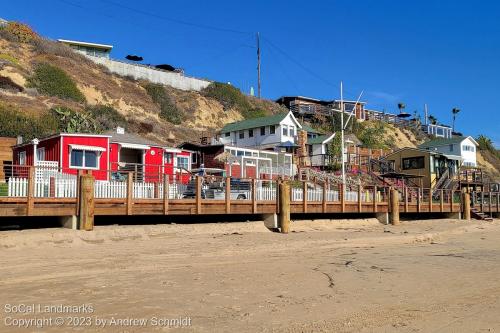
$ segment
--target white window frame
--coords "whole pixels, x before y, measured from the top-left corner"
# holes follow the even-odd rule
[[[26,165],[26,151],[20,151],[18,154],[19,165]]]
[[[179,159],[186,159],[187,161],[187,167],[184,169],[189,170],[190,170],[190,160],[189,156],[179,155],[181,156],[176,156],[176,165],[179,169],[180,168],[182,167],[180,163],[179,164]]]
[[[46,153],[45,147],[39,147],[38,149],[37,147],[36,156],[36,160],[39,161],[45,161],[45,151]],[[41,159],[40,156],[40,155],[43,155]]]
[[[88,150],[88,151],[84,149],[72,149],[70,150],[69,161],[69,168],[72,169],[76,169],[95,170],[99,170],[100,168],[100,163],[101,153],[98,151]],[[72,152],[77,150],[83,152],[82,161],[82,166],[76,166],[72,165],[71,156]],[[96,167],[89,167],[85,166],[85,156],[86,152],[96,153]]]

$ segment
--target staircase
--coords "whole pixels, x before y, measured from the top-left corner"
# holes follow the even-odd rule
[[[489,222],[494,220],[493,219],[477,209],[478,208],[471,208],[471,216],[476,219],[480,220],[489,221]]]

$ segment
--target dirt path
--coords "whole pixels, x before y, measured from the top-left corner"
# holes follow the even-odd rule
[[[492,223],[443,220],[406,222],[397,227],[385,226],[371,220],[332,222],[328,221],[298,222],[293,224],[294,233],[283,235],[269,232],[259,223],[98,227],[95,232],[87,233],[61,229],[52,229],[0,232],[0,298],[2,317],[0,332],[69,331],[69,317],[90,317],[89,327],[81,323],[75,331],[121,332],[181,331],[186,332],[500,332],[500,220]],[[20,304],[51,305],[91,305],[92,313],[26,313],[7,313]],[[12,322],[35,318],[63,317],[66,321],[61,328],[52,323],[43,328],[13,329]],[[154,318],[179,318],[192,321],[182,328],[169,328]],[[148,320],[144,326],[115,324],[111,319],[127,318]],[[107,326],[98,328],[105,321]]]

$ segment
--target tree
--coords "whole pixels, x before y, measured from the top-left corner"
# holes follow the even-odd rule
[[[460,109],[455,107],[455,108],[452,109],[453,120],[452,123],[452,130],[454,133],[455,129],[455,123],[456,115],[461,111]]]
[[[432,115],[429,115],[428,118],[429,122],[433,125],[436,125],[437,123],[437,118]]]
[[[400,112],[401,114],[403,111],[406,107],[406,105],[404,103],[400,102],[401,103],[397,103],[399,104],[397,105]]]

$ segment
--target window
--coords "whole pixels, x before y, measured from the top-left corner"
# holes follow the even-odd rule
[[[282,134],[283,136],[287,136],[288,134],[288,129],[287,125],[282,125]]]
[[[295,135],[295,128],[294,126],[290,126],[289,129],[289,136],[294,137]]]
[[[276,131],[275,125],[271,125],[269,128],[270,130],[270,134],[275,134],[275,129]]]
[[[237,151],[236,152],[236,156],[244,156],[244,152],[239,150]]]
[[[244,131],[240,131],[239,134],[239,139],[244,139]]]
[[[178,156],[177,159],[177,167],[180,168],[184,169],[189,170],[189,158],[184,156]]]
[[[174,154],[170,153],[165,153],[164,158],[164,163],[167,164],[172,164],[173,157],[172,155]]]
[[[191,156],[191,163],[197,163],[197,158],[198,154],[196,153],[192,153]]]
[[[26,163],[26,152],[24,151],[22,151],[18,153],[19,164],[21,165],[25,165]]]
[[[423,169],[425,166],[425,158],[422,156],[418,157],[406,158],[403,158],[403,170],[416,169]]]
[[[436,129],[436,135],[439,136],[444,136],[444,129],[439,127],[437,128]]]
[[[37,148],[37,161],[45,161],[45,148],[43,147],[39,148]]]
[[[224,137],[229,137],[230,136],[230,132],[226,132],[224,135],[226,136]]]
[[[464,151],[467,151],[474,152],[475,149],[474,146],[464,145],[463,148]]]
[[[452,152],[453,150],[453,144],[450,144],[449,147],[449,151]]]
[[[266,131],[265,132],[265,127],[261,127],[260,130],[260,135],[263,136],[265,135]]]
[[[253,129],[249,129],[248,131],[249,135],[249,137],[253,137]]]
[[[89,151],[83,150],[75,149],[70,151],[70,167],[77,168],[98,169],[98,153],[94,151]]]

